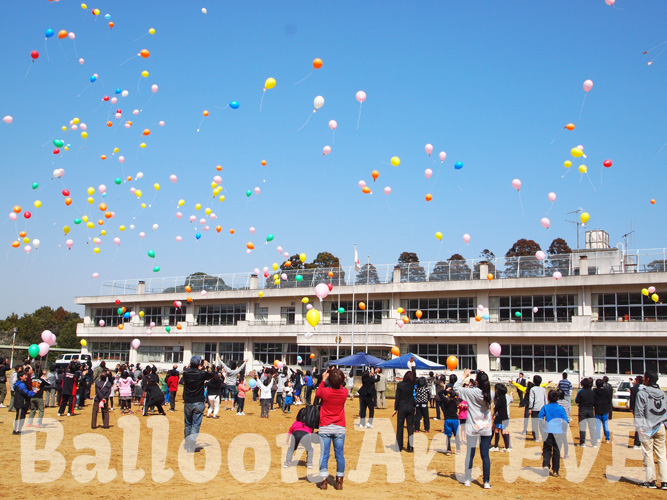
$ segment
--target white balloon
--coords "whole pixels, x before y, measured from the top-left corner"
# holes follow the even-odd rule
[[[314,107],[316,110],[321,108],[324,104],[324,99],[322,96],[318,96],[314,98]]]

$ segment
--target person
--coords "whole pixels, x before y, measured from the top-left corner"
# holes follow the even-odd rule
[[[220,401],[223,389],[223,383],[220,373],[215,373],[211,379],[206,384],[209,406],[206,417],[210,418],[219,419],[218,415],[220,407]]]
[[[548,396],[548,404],[544,405],[538,415],[538,419],[545,419],[546,423],[544,427],[544,433],[548,435],[543,444],[543,462],[542,466],[548,470],[550,465],[553,476],[558,477],[560,464],[560,449],[563,439],[563,422],[568,422],[568,418],[563,408],[558,403],[559,396],[555,390],[550,390]]]
[[[375,376],[376,380],[375,385],[375,392],[376,396],[375,401],[375,409],[386,409],[386,400],[387,378],[386,374],[384,374],[381,368],[377,367],[375,370]]]
[[[596,433],[597,439],[601,441],[601,428],[604,429],[605,441],[607,444],[611,444],[610,432],[608,423],[609,417],[609,407],[611,403],[611,397],[607,389],[605,388],[603,379],[597,379],[595,389],[593,389],[594,395],[594,405],[596,424]]]
[[[525,378],[523,372],[520,372],[516,380],[513,384],[517,389],[517,392],[519,400],[519,407],[525,407],[526,405],[525,398],[527,383]],[[522,386],[523,390],[520,389]]]
[[[143,416],[147,416],[149,408],[156,408],[159,414],[166,415],[162,406],[164,402],[164,395],[160,387],[159,379],[155,365],[150,370],[150,372],[145,376],[144,380],[146,384],[145,389],[145,398],[143,410]]]
[[[57,377],[56,372],[56,364],[51,364],[48,371],[46,375],[46,380],[48,384],[49,388],[45,392],[45,409],[57,405],[57,401],[56,396],[57,395],[56,388]]]
[[[509,427],[510,406],[513,401],[512,395],[508,393],[507,387],[500,383],[495,385],[494,410],[494,425],[495,443],[490,451],[496,452],[500,451],[498,446],[500,437],[502,435],[505,447],[504,450],[508,452],[512,450],[510,442]]]
[[[295,422],[293,423],[288,431],[286,443],[289,447],[286,454],[286,458],[283,467],[286,468],[292,465],[293,453],[301,442],[307,453],[307,469],[313,469],[313,448],[311,442],[313,429],[305,425],[303,422],[305,418],[306,409],[302,407],[297,414]]]
[[[260,385],[260,396],[261,414],[261,418],[268,418],[270,409],[271,397],[271,389],[274,384],[274,380],[272,376],[266,371],[264,379]]]
[[[143,370],[138,362],[134,369],[134,372],[132,372],[133,380],[134,378],[135,382],[138,382],[140,377],[143,375]]]
[[[454,435],[456,448],[456,455],[460,454],[459,422],[458,415],[458,406],[461,401],[456,395],[452,387],[448,387],[442,389],[437,396],[442,403],[443,411],[444,427],[443,431],[447,438],[447,446],[446,455],[451,455],[451,439]]]
[[[360,408],[359,412],[360,420],[359,426],[362,427],[372,428],[373,427],[372,423],[376,402],[377,395],[375,385],[379,378],[375,376],[375,371],[372,366],[369,371],[367,368],[363,373],[361,379],[361,385],[358,391]],[[368,410],[369,418],[366,424],[366,410]]]
[[[302,381],[303,374],[301,370],[297,370],[292,376],[293,382],[293,391],[294,405],[302,405],[303,403],[301,399],[303,388],[303,379]]]
[[[6,372],[10,370],[9,364],[6,358],[0,358],[0,408],[5,408],[4,402],[7,394],[7,381]]]
[[[395,405],[392,417],[397,415],[397,426],[396,435],[397,451],[403,451],[403,444],[404,428],[407,424],[408,434],[408,439],[406,451],[411,454],[414,451],[413,446],[414,422],[415,405],[414,392],[416,376],[414,370],[409,370],[404,375],[403,380],[396,386]]]
[[[613,398],[613,388],[611,384],[609,382],[609,377],[605,375],[605,376],[602,377],[603,384],[603,388],[608,392],[609,398],[608,416],[608,420],[612,420],[613,412],[612,400]]]
[[[44,413],[44,393],[49,387],[49,385],[45,374],[41,374],[41,370],[38,366],[36,374],[40,376],[32,379],[32,388],[34,395],[30,400],[28,420],[25,427],[29,427],[33,425],[33,419],[37,413],[37,423],[33,426],[37,428],[41,426]]]
[[[14,387],[19,378],[19,374],[23,372],[24,367],[22,365],[17,367],[17,368],[11,375],[9,379],[10,391],[10,401],[8,411],[11,412],[15,411],[14,400],[15,400]]]
[[[91,374],[91,369],[87,363],[84,363],[80,366],[79,371],[80,375],[75,393],[76,405],[76,410],[79,410],[85,406],[85,401],[88,390],[89,384],[89,374]]]
[[[444,413],[444,402],[445,398],[443,395],[442,399],[440,395],[445,389],[445,383],[446,379],[444,375],[436,376],[434,382],[436,394],[434,398],[435,407],[436,411],[436,416],[432,419],[439,422],[440,415],[442,409]],[[443,415],[443,419],[445,419],[444,414]]]
[[[99,374],[95,383],[95,396],[93,401],[93,405],[91,419],[91,429],[96,429],[98,412],[101,410],[102,416],[102,428],[107,429],[110,427],[109,422],[109,406],[107,403],[111,393],[113,384],[109,379],[111,375],[105,371]]]
[[[204,360],[198,355],[191,356],[189,367],[184,370],[183,375],[183,383],[184,387],[183,391],[185,451],[189,453],[199,452],[202,448],[196,446],[196,441],[202,421],[204,409],[204,385],[206,381],[211,379],[213,375],[208,368],[208,362]]]
[[[62,398],[58,413],[58,417],[64,414],[66,408],[68,409],[67,414],[68,418],[73,413],[74,401],[74,394],[75,394],[78,381],[81,375],[75,363],[70,363],[64,378],[62,394]]]
[[[172,370],[169,371],[167,375],[167,383],[169,395],[170,412],[175,412],[176,394],[177,393],[180,376],[177,365],[174,363]]]
[[[237,411],[236,415],[245,416],[244,409],[245,402],[246,392],[250,391],[250,386],[246,383],[245,378],[241,378],[243,379],[239,379],[237,388],[238,392],[237,399]]]
[[[542,380],[541,376],[536,374],[533,378],[533,383],[534,385],[530,392],[528,406],[531,416],[533,437],[535,442],[541,442],[544,440],[543,431],[543,426],[538,416],[541,409],[547,402],[546,392],[542,385]]]
[[[579,408],[578,417],[580,437],[579,447],[585,447],[586,435],[586,429],[587,425],[590,433],[590,438],[593,448],[597,448],[597,433],[595,427],[595,411],[594,409],[595,395],[591,388],[591,379],[585,377],[581,382],[581,388],[574,399]]]
[[[461,379],[454,384],[454,390],[459,397],[468,403],[468,410],[466,426],[467,448],[465,467],[465,477],[464,486],[469,487],[471,482],[471,476],[476,447],[478,443],[482,460],[483,477],[484,489],[490,489],[490,473],[491,467],[489,455],[492,433],[492,420],[491,403],[494,397],[487,374],[482,371],[477,371],[474,388],[465,388]],[[463,380],[467,379],[472,371],[465,369],[463,375]]]
[[[14,406],[16,410],[16,416],[12,435],[20,435],[30,403],[30,398],[36,394],[33,391],[29,390],[27,384],[28,374],[28,370],[23,370],[17,377],[17,381],[14,386]]]
[[[283,413],[291,413],[291,406],[293,402],[293,394],[292,381],[288,380],[284,382],[282,397],[283,405],[282,409]]]
[[[464,401],[459,398],[459,403],[457,407],[458,411],[459,425],[459,429],[463,429],[465,431],[465,427],[467,422],[468,406],[468,402]],[[466,436],[465,432],[460,432],[460,435],[464,444],[466,443]],[[452,388],[453,391],[453,385]]]
[[[435,403],[437,395],[436,386],[436,382],[437,376],[431,370],[427,379],[427,384],[429,388],[429,408],[435,408],[436,404]]]
[[[562,373],[562,378],[557,385],[557,389],[562,390],[566,398],[571,398],[572,387],[573,389],[572,383],[568,379],[568,375],[567,371]]]
[[[96,383],[100,378],[101,374],[106,372],[107,371],[106,367],[106,363],[105,361],[101,361],[99,365],[93,370],[93,378],[92,382],[94,386]]]
[[[636,399],[638,392],[643,384],[643,376],[639,375],[634,378],[634,383],[630,390],[630,395],[628,403],[628,408],[632,413],[635,417]],[[635,432],[633,444],[633,449],[641,449],[641,445],[639,437],[639,430],[635,425]]]
[[[346,432],[345,405],[348,393],[352,388],[351,384],[348,389],[342,386],[345,380],[345,374],[338,368],[331,368],[322,374],[322,381],[316,392],[316,397],[321,399],[319,430],[321,445],[320,464],[319,468],[321,480],[317,487],[326,491],[328,483],[328,464],[331,445],[333,445],[336,462],[336,475],[334,488],[342,491],[345,471],[345,465],[344,448]]]
[[[308,370],[305,375],[304,378],[303,399],[306,406],[311,406],[311,398],[313,386],[313,378],[311,372]]]
[[[144,375],[139,373],[134,380],[136,380],[136,384],[134,384],[134,388],[132,394],[135,405],[140,405],[142,399],[144,395]]]
[[[569,424],[571,416],[571,401],[569,396],[565,397],[563,390],[557,389],[558,400],[557,403],[562,407],[566,414],[567,418],[567,422],[563,421],[562,424],[562,445],[563,449],[562,451],[563,459],[569,459],[569,451],[568,434]]]
[[[117,388],[119,395],[121,415],[128,414],[132,414],[131,406],[133,386],[138,383],[132,378],[127,370],[123,370],[117,382]]]
[[[423,417],[424,423],[424,432],[429,434],[430,428],[430,424],[428,403],[430,396],[430,390],[427,379],[424,377],[420,377],[417,381],[417,386],[415,392],[415,432],[420,432],[420,422]]]
[[[283,370],[279,371],[278,375],[276,379],[276,403],[278,407],[284,410],[284,401],[283,394],[286,381],[289,379],[288,374],[288,367],[283,365]]]
[[[523,405],[524,410],[523,427],[522,435],[527,435],[527,431],[529,422],[530,412],[528,406],[528,402],[531,389],[534,385],[532,381],[528,381],[525,387],[515,382],[510,380],[510,383],[516,388]]]
[[[354,399],[353,393],[354,381],[353,368],[351,368],[347,376],[346,387],[348,390],[348,395],[350,399]]]
[[[635,415],[634,419],[635,427],[639,429],[641,443],[643,454],[643,463],[645,470],[645,481],[639,486],[653,489],[657,488],[654,453],[657,460],[660,480],[660,489],[667,490],[667,460],[665,448],[665,442],[667,435],[665,428],[667,421],[667,398],[658,385],[658,376],[656,372],[649,371],[644,374],[642,385],[637,393]]]

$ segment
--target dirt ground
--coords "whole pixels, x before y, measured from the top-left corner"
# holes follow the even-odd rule
[[[314,470],[306,470],[305,454],[295,453],[295,467],[283,468],[285,435],[300,408],[293,405],[291,415],[272,410],[268,419],[260,419],[259,403],[246,399],[245,417],[221,409],[219,420],[204,418],[200,432],[212,437],[199,436],[205,450],[195,454],[179,453],[183,435],[183,417],[179,394],[176,412],[163,417],[142,417],[137,408],[133,416],[121,417],[118,408],[111,413],[111,429],[90,429],[91,405],[71,417],[57,417],[55,408],[46,409],[46,433],[25,427],[23,437],[10,435],[15,414],[0,409],[0,431],[2,435],[5,491],[2,496],[53,498],[67,497],[108,499],[141,498],[193,498],[216,497],[228,498],[251,494],[277,497],[283,494],[343,498],[493,498],[533,499],[538,498],[586,498],[625,499],[636,494],[646,498],[663,498],[666,492],[641,489],[633,481],[643,480],[640,450],[628,449],[628,441],[622,436],[634,431],[628,413],[616,412],[613,421],[613,444],[600,444],[597,449],[570,447],[569,458],[561,465],[560,477],[541,477],[541,445],[520,435],[523,411],[513,404],[511,430],[513,452],[491,452],[491,490],[482,490],[480,474],[469,489],[456,480],[456,471],[462,472],[465,454],[447,456],[439,450],[444,450],[443,421],[430,420],[431,432],[416,434],[414,454],[393,452],[391,448],[396,421],[390,419],[392,409],[377,410],[374,429],[362,429],[353,424],[358,413],[358,401],[349,401],[346,408],[347,432],[345,445],[346,475],[343,491],[321,491],[308,480],[307,473],[317,474],[317,451]],[[102,457],[109,454],[109,463],[100,475],[94,475],[93,464],[86,465],[87,457]],[[55,449],[56,454],[32,465],[33,449],[41,450],[48,445]],[[58,454],[64,457],[64,472],[55,471],[44,483],[44,472],[62,467],[63,461]],[[329,466],[330,475],[335,473],[335,461],[332,450]],[[481,461],[477,455],[474,465],[481,474]],[[578,431],[574,422],[569,428],[578,439]],[[57,433],[62,428],[64,433],[59,444]],[[57,446],[47,443],[53,437]],[[572,407],[575,422],[577,409]]]

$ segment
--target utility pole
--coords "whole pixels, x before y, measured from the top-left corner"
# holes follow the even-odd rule
[[[579,249],[579,239],[580,231],[579,226],[583,225],[580,221],[566,220],[566,222],[571,223],[576,225],[576,248]],[[582,212],[581,208],[578,209],[567,213],[568,214],[578,214]]]
[[[12,347],[11,351],[10,364],[10,369],[14,368],[13,367],[13,361],[14,353],[15,341],[17,330],[17,329],[15,326],[13,329]]]

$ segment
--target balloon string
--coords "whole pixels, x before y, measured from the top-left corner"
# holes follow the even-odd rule
[[[311,71],[307,76],[295,83],[294,84],[295,86],[298,85],[307,79],[312,75],[313,71],[311,69]]]
[[[587,94],[586,92],[584,95],[584,99],[583,99],[579,115],[579,121],[581,118],[582,114],[586,98]]]
[[[565,173],[566,174],[564,174],[560,177],[563,178],[569,173],[570,169],[568,168]]]
[[[559,130],[552,140],[550,144],[553,144],[561,132],[563,130]]]
[[[591,177],[587,175],[587,177],[595,193],[597,191],[594,185],[593,185]]]
[[[145,107],[149,104],[152,99],[154,94],[152,93],[145,105],[140,109],[140,112],[142,112]]]
[[[204,118],[203,116],[198,127],[196,131],[199,132],[201,127],[203,123]]]
[[[436,257],[436,261],[439,261],[442,249],[442,240],[440,240],[440,243],[438,252]]]
[[[30,71],[33,64],[33,62],[31,62],[26,73],[24,77],[24,81],[26,79]]]
[[[600,173],[601,187],[603,184],[603,166],[601,166],[600,169]]]
[[[89,88],[91,84],[90,83],[76,96],[79,97],[88,89],[86,88]]]
[[[458,188],[461,191],[459,192],[463,192],[463,190],[459,184],[458,183],[457,181],[456,183],[455,183]]]
[[[265,93],[265,91],[263,91],[262,96],[260,103],[260,111],[259,109],[260,113],[262,110],[263,100]]]
[[[129,61],[136,57],[139,57],[136,55],[133,56],[127,59],[123,62],[120,64],[119,65],[121,66],[128,62]]]
[[[553,208],[554,207],[554,203],[552,201],[552,204],[548,211],[546,212],[545,216],[548,215]]]
[[[306,121],[297,131],[298,132],[299,132],[308,124],[314,113],[311,113]]]
[[[75,39],[74,38],[73,43],[75,51],[75,57],[77,60],[77,62],[79,58],[78,53],[78,52]]]
[[[359,126],[361,114],[363,102],[360,102],[359,112],[358,117],[356,129],[358,130],[359,128]]]
[[[332,133],[332,145],[335,145],[335,139],[334,141],[335,132],[335,128]]]
[[[665,143],[659,150],[656,154],[656,159],[665,147],[666,145],[667,147],[667,143]]]
[[[133,42],[135,42],[144,37],[148,35],[148,33],[144,33],[144,34],[133,40]]]

